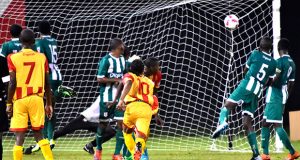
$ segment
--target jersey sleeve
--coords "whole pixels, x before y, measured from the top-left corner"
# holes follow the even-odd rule
[[[7,61],[9,72],[16,72],[16,68],[14,64],[13,63],[11,58],[12,54],[10,54],[9,56],[8,54]]]
[[[7,57],[9,53],[7,52],[9,52],[8,49],[7,43],[4,43],[2,46],[0,56],[5,57]]]
[[[109,64],[108,60],[105,58],[103,59],[99,62],[97,76],[97,78],[104,78],[108,72]]]
[[[276,62],[276,73],[281,73],[282,69],[282,63],[280,59],[279,58]]]
[[[271,71],[270,69],[270,74],[269,78],[275,78],[276,77],[277,67],[277,62],[274,60],[272,60],[271,65],[272,63]],[[281,70],[280,71],[281,73]]]
[[[130,73],[126,73],[128,74],[125,74],[122,81],[123,81],[123,85],[124,84],[129,80],[133,82],[134,82],[134,78]]]
[[[8,70],[7,62],[6,58],[0,56],[0,68],[1,72],[0,75],[3,83],[9,82],[10,80],[10,78]]]
[[[248,59],[246,63],[246,67],[249,68],[253,62],[253,59],[255,52],[253,51]]]
[[[35,50],[40,53],[45,53],[45,50],[40,40],[37,40],[37,41],[34,46],[34,49],[32,50]]]
[[[289,81],[295,81],[296,75],[296,68],[294,64],[292,67],[292,71],[289,77]]]

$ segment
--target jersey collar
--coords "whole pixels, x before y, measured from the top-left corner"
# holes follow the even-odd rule
[[[282,55],[282,57],[289,57],[291,56],[287,54],[283,54],[285,55]]]
[[[263,53],[269,56],[271,56],[271,54],[266,53],[268,52],[260,51]]]
[[[24,49],[23,47],[22,51],[26,52],[30,51],[34,51],[31,49]]]
[[[44,38],[51,38],[51,36],[49,35],[44,35],[40,37]]]
[[[117,59],[121,58],[122,56],[121,54],[119,58],[113,56],[111,52],[109,54],[112,58]]]
[[[19,38],[13,38],[10,40],[15,41],[19,41]]]

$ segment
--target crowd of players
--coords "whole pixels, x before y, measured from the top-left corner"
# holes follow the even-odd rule
[[[1,105],[0,119],[1,123],[0,131],[1,149],[2,158],[2,133],[9,129],[8,118],[12,117],[10,129],[16,136],[16,143],[13,150],[13,156],[15,160],[22,159],[24,138],[28,127],[27,122],[29,117],[37,144],[23,150],[26,155],[41,150],[45,158],[51,160],[53,156],[51,151],[55,146],[55,139],[78,130],[86,130],[96,133],[95,139],[84,146],[84,150],[94,155],[94,160],[102,160],[102,144],[116,136],[116,145],[112,160],[131,159],[148,159],[146,141],[149,136],[149,127],[152,115],[159,126],[163,123],[158,114],[158,100],[155,95],[160,85],[161,77],[159,62],[156,58],[149,58],[142,62],[138,56],[129,57],[130,52],[121,39],[112,39],[110,43],[110,52],[99,61],[97,76],[97,80],[100,86],[99,96],[93,104],[65,126],[55,132],[55,113],[52,108],[60,98],[76,96],[72,88],[62,86],[62,76],[57,65],[57,41],[50,36],[51,30],[49,22],[43,20],[39,25],[40,38],[34,40],[34,33],[28,29],[23,30],[19,25],[12,25],[10,29],[12,40],[3,44],[0,55],[1,65],[0,101]],[[247,138],[253,153],[252,160],[270,160],[269,151],[270,127],[272,123],[283,143],[289,151],[288,160],[298,159],[300,155],[291,144],[285,131],[282,126],[282,115],[286,101],[295,81],[295,64],[288,54],[289,44],[288,39],[281,39],[278,44],[279,58],[276,62],[271,55],[272,43],[271,38],[263,37],[260,43],[259,49],[253,51],[246,64],[244,78],[226,101],[220,112],[219,124],[211,137],[217,138],[228,129],[228,119],[229,111],[238,106],[242,106],[244,127],[247,132]],[[262,142],[263,154],[259,153],[254,129],[251,123],[261,95],[263,86],[268,86],[262,133]],[[35,63],[25,61],[31,56],[38,57]],[[26,66],[30,68],[28,75],[24,76]],[[43,96],[45,91],[46,103],[44,112]],[[38,74],[35,68],[40,65],[42,69]],[[31,82],[32,74],[38,81]],[[43,110],[38,112],[38,106],[42,106]],[[50,72],[43,75],[39,73]],[[28,105],[33,106],[30,110]],[[36,110],[33,115],[32,109]],[[43,68],[40,62],[44,63]]]
[[[1,52],[1,74],[2,80],[0,84],[1,90],[1,124],[1,133],[9,129],[8,118],[12,117],[10,131],[14,132],[16,136],[16,143],[13,149],[13,155],[14,159],[22,159],[22,155],[21,151],[27,154],[41,150],[45,159],[53,159],[52,153],[47,147],[54,148],[56,139],[77,130],[87,130],[96,133],[96,138],[84,146],[84,150],[94,155],[94,159],[102,159],[102,144],[116,136],[116,145],[112,160],[129,159],[148,159],[147,149],[145,149],[145,144],[150,131],[149,128],[152,114],[158,125],[164,124],[158,114],[158,100],[155,95],[160,85],[161,77],[159,62],[156,58],[149,58],[142,62],[138,56],[129,57],[130,51],[120,39],[112,39],[110,43],[110,53],[103,57],[99,63],[97,76],[97,80],[100,85],[100,93],[95,102],[76,118],[72,120],[65,126],[54,132],[55,124],[55,114],[52,107],[58,99],[65,97],[72,97],[76,95],[75,91],[71,88],[62,85],[62,76],[57,65],[57,43],[55,39],[50,36],[51,27],[48,21],[41,21],[38,26],[40,37],[34,40],[34,33],[28,29],[23,30],[21,26],[15,24],[10,27],[10,31],[12,40],[3,44]],[[26,100],[35,96],[43,97],[44,91],[46,94],[46,101],[44,119],[37,122],[37,116],[42,114],[36,112],[33,114],[32,110],[38,110],[37,105],[45,106],[36,100],[34,100],[29,104]],[[23,150],[24,136],[27,129],[28,116],[31,122],[31,126],[37,143]],[[27,56],[32,59],[28,61],[34,61],[34,56],[39,56],[38,52],[44,54],[48,66],[44,65],[45,71],[36,74],[37,67],[39,62],[26,62]],[[30,69],[28,75],[24,75],[27,65]],[[31,105],[35,101],[36,107],[30,108],[25,106]],[[2,133],[1,136],[1,158],[3,153],[2,142]],[[49,72],[49,74],[41,75],[43,72]],[[47,89],[51,86],[51,92]],[[24,62],[23,66],[18,64]],[[147,110],[151,110],[148,112],[141,112]],[[120,154],[123,148],[123,155]],[[27,78],[24,83],[25,76]],[[23,89],[20,93],[20,88]]]

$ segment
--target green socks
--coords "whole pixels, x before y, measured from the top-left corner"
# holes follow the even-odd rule
[[[261,138],[262,144],[261,144],[263,151],[264,154],[269,155],[269,145],[270,133],[270,129],[266,127],[262,127],[261,136]]]
[[[103,129],[99,127],[98,127],[96,135],[97,150],[102,150],[102,134],[104,130],[105,129]]]
[[[119,127],[116,131],[116,144],[115,151],[114,155],[119,155],[124,145],[124,139],[122,130],[119,129]]]
[[[259,154],[257,142],[256,138],[256,134],[255,132],[251,132],[247,134],[249,135],[247,136],[249,144],[253,153],[253,157],[257,157]]]
[[[289,139],[287,134],[283,128],[282,127],[278,127],[277,129],[276,127],[276,131],[280,139],[286,148],[289,150],[290,154],[292,154],[292,156],[295,152],[295,151]]]
[[[222,107],[220,114],[219,121],[220,124],[224,123],[228,118],[229,112],[227,108],[226,107]]]

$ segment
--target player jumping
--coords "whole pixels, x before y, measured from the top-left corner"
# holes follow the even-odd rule
[[[126,109],[124,116],[123,125],[123,132],[126,146],[132,155],[134,155],[134,160],[140,160],[141,156],[144,151],[146,144],[147,135],[149,128],[152,115],[151,107],[155,101],[153,94],[154,87],[154,83],[148,78],[142,75],[144,70],[144,66],[142,60],[134,60],[130,66],[130,72],[125,75],[123,79],[124,87],[119,101],[117,107],[119,108]],[[135,143],[132,134],[135,128],[137,130],[136,139]],[[157,98],[156,101],[157,104]]]
[[[32,50],[33,45],[35,41],[34,34],[31,30],[26,29],[21,32],[20,38],[23,48],[19,53],[8,55],[8,65],[11,78],[8,91],[7,107],[6,112],[7,110],[8,117],[12,117],[11,122],[10,131],[14,131],[16,138],[16,142],[13,151],[13,160],[22,160],[23,154],[23,145],[25,137],[25,133],[28,127],[28,117],[30,120],[32,129],[34,134],[34,138],[41,148],[43,155],[46,160],[53,160],[53,157],[48,140],[44,139],[41,131],[44,125],[45,115],[45,111],[48,118],[51,118],[52,114],[51,90],[50,88],[48,63],[45,55],[36,52]],[[44,108],[44,101],[43,103],[44,91],[46,94],[46,104]]]
[[[273,85],[268,88],[266,102],[267,102],[266,107],[264,111],[264,118],[262,130],[261,134],[262,138],[262,147],[263,149],[262,160],[270,160],[269,151],[270,127],[273,124],[277,134],[282,142],[289,151],[290,152],[288,155],[287,160],[293,160],[299,158],[300,154],[296,152],[289,139],[287,134],[282,126],[283,121],[282,119],[282,115],[284,112],[284,107],[290,93],[294,85],[295,77],[295,71],[296,67],[294,62],[291,58],[288,53],[289,45],[289,41],[286,39],[281,39],[278,43],[278,49],[280,57],[277,61],[276,76],[273,81]]]
[[[219,120],[219,125],[212,135],[212,138],[217,138],[228,129],[228,124],[227,122],[230,109],[231,110],[238,106],[242,106],[243,112],[243,124],[244,128],[247,132],[247,136],[249,144],[252,150],[253,154],[252,160],[260,160],[256,137],[256,134],[252,125],[252,118],[254,118],[254,113],[257,107],[258,99],[261,94],[263,85],[266,85],[269,79],[270,78],[275,78],[276,62],[273,58],[269,52],[272,48],[272,41],[269,37],[264,37],[260,42],[259,50],[254,50],[246,63],[245,74],[244,78],[226,101],[224,106],[221,110]]]

